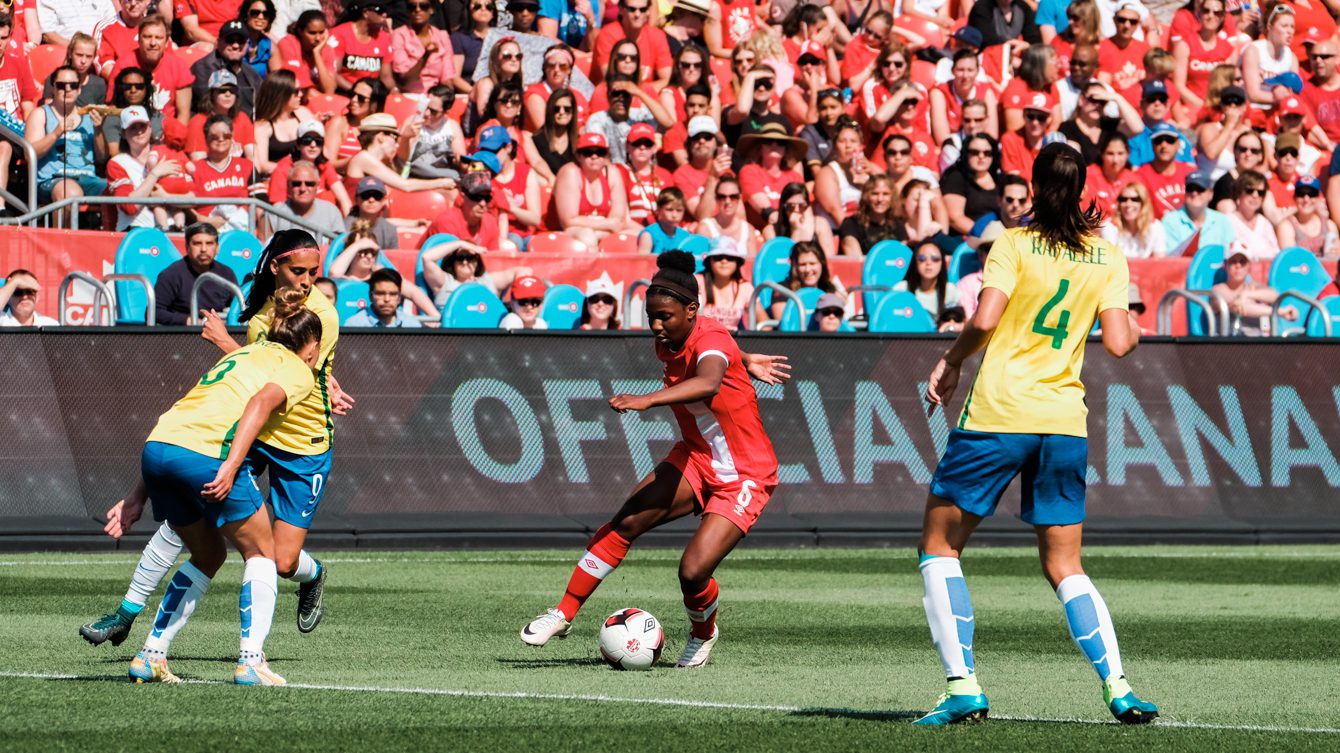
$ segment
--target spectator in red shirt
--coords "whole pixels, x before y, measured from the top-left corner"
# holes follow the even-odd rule
[[[254,167],[249,159],[235,155],[234,122],[227,114],[213,114],[201,126],[206,146],[205,156],[194,161],[191,165],[192,179],[198,195],[227,198],[247,198]],[[208,223],[218,229],[250,230],[250,207],[238,205],[193,207],[200,221]]]
[[[356,82],[364,78],[378,78],[389,91],[395,91],[396,85],[392,69],[392,47],[391,36],[387,29],[386,0],[354,0],[349,5],[357,15],[350,21],[338,25],[330,31],[330,38],[327,44],[336,50],[339,57],[336,69],[336,85],[340,93],[348,93]]]
[[[1047,135],[1052,112],[1049,101],[1045,94],[1035,93],[1032,100],[1024,108],[1024,124],[1022,128],[1005,132],[1000,141],[1002,171],[1008,174],[1017,175],[1031,182],[1033,161],[1043,145],[1043,138]]]
[[[765,228],[778,210],[783,188],[791,183],[803,183],[805,179],[795,165],[801,164],[807,151],[806,142],[791,135],[781,123],[769,122],[756,132],[745,135],[740,139],[738,148],[744,165],[739,174],[742,190],[745,197],[747,213],[751,223],[758,229]]]
[[[729,58],[736,47],[750,38],[760,25],[758,4],[751,0],[713,0],[704,27],[703,33],[707,48],[713,57]]]
[[[855,35],[845,48],[839,71],[841,80],[855,90],[859,90],[864,81],[874,74],[876,63],[882,49],[887,42],[892,25],[892,15],[886,10],[878,10],[867,18],[860,32]]]
[[[698,83],[687,88],[685,93],[684,114],[663,136],[661,150],[661,163],[673,169],[687,163],[690,158],[687,142],[689,137],[687,125],[699,116],[707,116],[715,123],[719,122],[720,118],[711,116],[711,104],[713,100],[713,91],[704,83]]]
[[[731,155],[728,150],[721,150],[717,137],[719,130],[715,121],[709,116],[699,115],[689,121],[687,132],[688,161],[678,167],[673,174],[674,184],[684,193],[690,216],[703,220],[716,214],[714,192],[718,179],[730,172]]]
[[[929,93],[931,132],[935,143],[942,146],[962,127],[962,111],[967,101],[978,100],[986,103],[988,120],[984,127],[988,132],[997,133],[996,114],[997,110],[995,94],[989,84],[979,81],[980,65],[976,54],[970,50],[959,50],[954,53],[951,66],[952,80],[936,85]]]
[[[684,45],[676,57],[674,69],[669,84],[660,91],[660,102],[679,124],[687,123],[688,118],[700,113],[689,114],[686,109],[689,89],[700,85],[709,86],[711,81],[707,55],[697,45]],[[721,109],[719,99],[714,90],[709,88],[709,114],[719,121]]]
[[[641,227],[629,221],[626,194],[621,175],[609,165],[609,147],[604,135],[589,132],[581,135],[576,146],[577,161],[563,166],[556,177],[553,206],[556,225],[564,232],[583,242],[589,250],[595,250],[603,237],[613,232],[640,231]]]
[[[220,29],[224,23],[238,17],[238,0],[176,0],[174,7],[174,15],[181,25],[189,41],[213,47],[216,43]]]
[[[160,17],[152,16],[145,19],[139,26],[139,45],[134,56],[119,60],[114,70],[112,79],[122,70],[129,67],[138,67],[149,73],[153,82],[153,97],[157,110],[163,113],[165,118],[165,135],[170,143],[179,140],[184,143],[185,127],[171,128],[168,124],[175,118],[182,127],[189,122],[192,111],[192,87],[194,79],[187,65],[175,54],[166,50],[169,43],[167,25]]]
[[[1099,44],[1100,61],[1098,77],[1125,97],[1132,105],[1139,106],[1141,102],[1142,86],[1145,76],[1144,57],[1150,46],[1143,41],[1135,38],[1143,17],[1141,5],[1133,2],[1120,2],[1114,14],[1116,33]]]
[[[560,43],[551,47],[544,52],[541,80],[525,88],[524,95],[524,115],[525,131],[536,132],[545,122],[546,103],[558,89],[565,89],[576,101],[577,112],[575,116],[578,126],[584,123],[589,112],[587,97],[571,90],[571,75],[575,62],[575,55],[572,49]]]
[[[41,93],[35,83],[30,69],[24,56],[8,46],[13,24],[8,16],[0,14],[0,112],[0,120],[18,132],[22,132],[22,124],[33,109]],[[0,189],[8,189],[9,169],[13,154],[12,142],[0,139]]]
[[[645,122],[632,125],[627,137],[627,164],[616,164],[623,180],[626,192],[630,220],[641,225],[649,225],[655,220],[654,213],[661,191],[673,185],[673,176],[668,170],[656,164],[657,150],[657,134],[655,128]]]
[[[1136,178],[1135,173],[1129,169],[1129,147],[1126,137],[1120,133],[1110,133],[1100,144],[1100,161],[1087,167],[1084,202],[1092,201],[1096,203],[1106,217],[1111,215],[1115,207],[1115,201],[1122,187]]]
[[[651,24],[651,0],[626,0],[619,8],[619,18],[617,23],[606,23],[597,34],[591,67],[593,83],[599,83],[616,44],[625,39],[633,40],[642,52],[642,68],[638,80],[650,83],[656,90],[668,84],[672,70],[673,60],[665,32]]]
[[[288,197],[288,177],[295,161],[306,161],[312,163],[320,174],[316,193],[320,194],[329,191],[334,195],[336,205],[342,215],[348,215],[353,209],[352,200],[339,175],[324,154],[324,128],[318,121],[307,121],[299,125],[297,133],[296,154],[286,155],[277,163],[269,181],[268,195],[270,203],[278,205],[286,202]]]
[[[1326,39],[1313,45],[1308,57],[1313,75],[1304,85],[1301,97],[1310,107],[1318,123],[1309,135],[1310,140],[1325,152],[1331,152],[1340,141],[1340,69],[1337,65],[1340,46],[1334,39]]]
[[[828,58],[827,50],[813,41],[807,41],[797,61],[798,74],[794,85],[783,94],[781,105],[782,114],[794,124],[810,124],[818,121],[817,101],[819,92],[829,88],[829,79],[826,71]]]
[[[109,77],[118,60],[132,57],[137,49],[138,27],[148,13],[149,0],[122,0],[119,12],[102,20],[94,27],[92,36],[99,41],[97,61],[100,73]]]
[[[1268,186],[1276,208],[1285,214],[1290,209],[1295,207],[1294,191],[1298,173],[1299,154],[1302,141],[1297,133],[1282,133],[1276,139],[1274,150],[1275,158],[1275,167],[1268,177]]]
[[[1181,142],[1181,135],[1176,126],[1165,122],[1157,124],[1150,129],[1154,157],[1152,161],[1140,167],[1136,172],[1136,177],[1147,189],[1152,199],[1156,218],[1161,219],[1164,214],[1182,206],[1185,193],[1185,177],[1196,169],[1194,165],[1176,161]]]
[[[450,206],[435,218],[423,236],[425,240],[436,234],[443,233],[452,235],[459,239],[471,241],[479,247],[490,251],[499,249],[502,230],[498,213],[493,206],[492,178],[485,172],[472,172],[462,177],[460,195],[461,207]]]
[[[277,52],[270,64],[270,72],[286,70],[294,72],[299,89],[314,89],[325,94],[333,94],[336,90],[336,73],[338,58],[335,49],[328,44],[329,34],[325,13],[319,10],[306,10],[287,29],[288,34],[277,42]]]
[[[1035,104],[1037,94],[1044,94],[1049,112],[1054,112],[1054,119],[1050,125],[1060,125],[1060,108],[1054,85],[1060,77],[1057,54],[1054,46],[1043,44],[1035,44],[1023,51],[1017,75],[1006,87],[1000,98],[1000,106],[1004,116],[1001,132],[1017,131],[1024,127],[1024,109]]]
[[[878,143],[882,143],[889,136],[895,134],[906,136],[912,144],[913,163],[933,171],[938,167],[939,149],[930,134],[923,104],[926,100],[926,92],[920,85],[907,80],[902,80],[895,84],[890,98],[882,104],[870,122],[871,133],[878,134]],[[874,163],[880,167],[878,154]]]
[[[219,70],[211,74],[208,84],[209,112],[194,115],[188,126],[187,151],[192,160],[202,160],[208,148],[205,120],[212,115],[220,115],[228,119],[232,126],[231,131],[233,156],[245,157],[249,160],[254,159],[255,143],[253,123],[239,105],[238,86],[237,78],[228,70]]]
[[[1199,112],[1206,100],[1210,74],[1216,65],[1231,61],[1238,53],[1224,29],[1225,3],[1221,0],[1201,0],[1199,12],[1200,27],[1198,34],[1178,40],[1172,46],[1175,63],[1173,83],[1183,102],[1190,112]]]

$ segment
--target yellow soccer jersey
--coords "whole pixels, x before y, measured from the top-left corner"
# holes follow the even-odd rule
[[[334,353],[339,334],[339,317],[334,305],[314,286],[305,302],[306,308],[318,315],[322,324],[322,335],[318,360],[315,372],[316,387],[302,402],[282,416],[273,417],[260,434],[257,440],[270,446],[300,455],[318,455],[330,450],[333,437],[333,416],[330,398],[329,381],[333,366]],[[252,343],[264,339],[273,317],[273,300],[267,302],[248,323],[247,342]]]
[[[968,394],[958,427],[972,431],[1087,436],[1085,390],[1080,378],[1086,340],[1101,310],[1128,308],[1129,273],[1125,256],[1111,243],[1091,236],[1084,254],[1049,248],[1035,232],[1013,228],[1002,235],[993,245],[984,270],[983,289],[995,287],[1010,298],[1000,322],[986,348],[979,370]]]
[[[198,384],[161,416],[147,440],[167,443],[211,457],[226,458],[234,432],[248,402],[268,383],[274,383],[286,393],[285,409],[298,405],[313,392],[315,384],[312,371],[299,357],[285,347],[270,342],[261,342],[246,346],[225,356],[204,375]]]

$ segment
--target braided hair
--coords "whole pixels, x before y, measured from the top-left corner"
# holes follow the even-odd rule
[[[693,255],[683,250],[668,250],[658,255],[657,260],[658,271],[652,278],[652,285],[647,289],[646,297],[661,296],[668,297],[686,306],[692,303],[697,304],[699,297],[699,287],[696,275],[696,261]]]
[[[260,255],[253,277],[253,284],[247,300],[246,307],[239,317],[239,321],[246,322],[256,315],[275,292],[276,284],[276,277],[271,263],[292,252],[309,249],[320,250],[316,240],[309,232],[299,229],[286,229],[275,233]]]

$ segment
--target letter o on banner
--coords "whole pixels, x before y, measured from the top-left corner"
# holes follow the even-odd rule
[[[452,398],[451,417],[454,433],[466,458],[476,470],[489,479],[503,483],[525,483],[536,477],[544,465],[544,450],[541,429],[537,418],[524,396],[509,384],[493,378],[479,378],[466,381],[459,385]],[[476,406],[482,400],[497,400],[508,410],[516,424],[520,442],[520,457],[512,463],[499,462],[490,455],[482,443],[476,423]]]

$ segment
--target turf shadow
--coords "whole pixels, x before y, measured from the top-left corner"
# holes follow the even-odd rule
[[[805,708],[790,712],[789,716],[835,718],[865,721],[899,721],[918,718],[926,712],[899,710],[883,710],[815,707],[816,708]]]
[[[503,657],[497,657],[497,662],[511,669],[539,669],[559,667],[576,667],[599,666],[604,664],[602,659],[591,657],[582,657],[535,659],[514,659]]]

